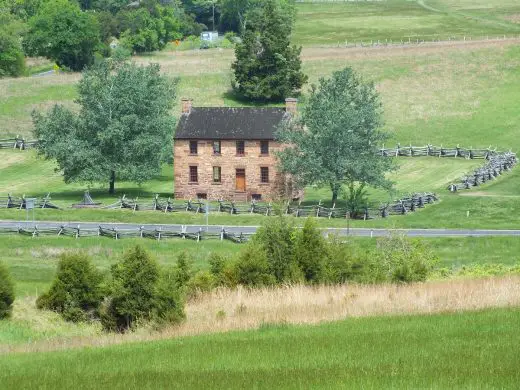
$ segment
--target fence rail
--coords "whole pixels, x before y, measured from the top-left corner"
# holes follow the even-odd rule
[[[306,217],[311,216],[319,218],[369,219],[380,218],[385,218],[391,215],[401,215],[416,211],[416,209],[421,208],[438,200],[435,193],[417,193],[388,203],[383,203],[379,205],[372,204],[364,209],[353,211],[343,207],[326,207],[320,202],[313,205],[289,202],[282,206],[280,212],[286,215],[291,215],[295,217]],[[124,194],[118,201],[110,205],[98,208],[103,209],[129,209],[135,211],[155,211],[167,213],[180,212],[191,212],[196,213],[215,212],[226,213],[234,215],[247,214],[256,214],[268,216],[276,215],[277,205],[253,201],[249,203],[238,203],[221,200],[207,203],[200,200],[176,201],[155,196],[152,201],[141,201],[137,198],[129,200]],[[0,197],[0,208],[26,209],[27,204],[25,195],[18,198],[10,194],[6,197]],[[35,206],[39,208],[47,208],[60,209],[51,201],[51,197],[48,193],[44,198],[36,198]]]
[[[448,147],[428,145],[424,146],[402,146],[399,144],[394,148],[382,148],[378,151],[382,156],[389,157],[395,157],[399,156],[410,157],[419,157],[430,156],[443,158],[483,159],[487,161],[480,167],[460,178],[458,182],[449,184],[448,189],[452,192],[473,187],[478,186],[496,178],[506,171],[510,171],[518,162],[516,154],[512,152],[502,152],[492,148],[482,149],[464,148],[459,146],[450,148]]]
[[[0,149],[16,149],[23,150],[30,149],[36,147],[37,143],[37,141],[33,140],[28,141],[22,138],[18,138],[6,139],[0,139]]]
[[[169,229],[146,229],[143,227],[136,229],[123,229],[109,228],[101,226],[97,228],[88,228],[61,226],[58,228],[40,228],[36,225],[32,227],[0,228],[0,234],[17,234],[34,237],[47,236],[55,236],[72,237],[77,239],[87,237],[105,237],[117,240],[127,238],[141,238],[159,240],[172,239],[176,238],[181,239],[187,239],[195,241],[218,240],[222,241],[227,240],[236,243],[246,243],[254,233],[236,233],[230,232],[222,228],[220,232],[208,232],[201,229],[195,232],[188,232],[185,226],[179,230]]]

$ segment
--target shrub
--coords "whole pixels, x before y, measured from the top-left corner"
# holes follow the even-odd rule
[[[344,243],[337,236],[333,236],[328,239],[326,247],[326,254],[319,278],[320,283],[333,284],[337,284],[344,283],[348,281],[363,282],[368,282],[366,275],[368,271],[368,258],[362,254],[356,253],[355,248],[352,244]]]
[[[171,324],[180,322],[185,318],[184,307],[184,301],[181,292],[177,286],[175,275],[170,272],[163,272],[159,280],[156,291],[154,313],[154,320],[159,324]]]
[[[188,297],[193,297],[202,292],[208,292],[212,290],[216,285],[216,280],[212,273],[206,270],[201,270],[194,275],[189,281],[187,285],[187,291]]]
[[[346,206],[350,214],[350,217],[354,219],[358,218],[362,218],[368,205],[368,194],[365,188],[366,184],[362,183],[356,187],[355,183],[351,182],[345,191]]]
[[[279,217],[267,219],[265,223],[259,228],[253,239],[265,252],[269,267],[270,272],[278,283],[291,282],[298,282],[301,278],[301,274],[295,261],[294,252],[295,245],[294,244],[297,231],[293,224],[285,217],[279,215]]]
[[[238,258],[235,265],[236,280],[238,284],[250,287],[255,287],[276,284],[276,278],[270,273],[270,267],[265,250],[260,244],[253,241],[253,242],[247,244],[239,254]]]
[[[437,260],[436,256],[424,242],[420,240],[410,238],[401,234],[392,234],[387,237],[381,238],[378,242],[375,254],[380,271],[386,280],[394,283],[405,282],[412,282],[425,281]]]
[[[322,272],[323,265],[326,255],[326,242],[320,231],[317,227],[315,221],[311,218],[307,218],[302,230],[296,233],[294,255],[295,260],[301,270],[306,281],[314,283],[319,282],[319,277]]]
[[[211,254],[208,261],[210,266],[210,273],[213,279],[214,287],[218,287],[223,286],[231,288],[235,288],[239,284],[237,270],[237,260],[233,261],[222,256],[218,254]]]
[[[86,254],[80,253],[70,253],[61,255],[56,275],[49,290],[37,299],[37,308],[52,310],[61,314],[68,321],[76,322],[85,320],[97,316],[98,309],[103,298],[102,282],[103,278],[100,272],[95,268]]]
[[[0,263],[0,320],[4,319],[9,318],[12,312],[12,305],[14,301],[15,297],[14,289],[14,285],[7,267]]]
[[[191,279],[192,273],[190,261],[187,252],[182,252],[178,255],[177,262],[175,273],[175,281],[178,288],[182,288],[186,287],[187,283]]]
[[[139,246],[137,246],[123,255],[123,260],[111,267],[112,279],[109,288],[109,296],[103,309],[101,319],[105,329],[123,331],[133,327],[137,321],[146,321],[151,319],[157,304],[157,298],[156,291],[160,274],[159,267],[146,251]]]
[[[122,261],[114,265],[111,270],[112,278],[108,291],[108,295],[101,310],[101,319],[103,326],[106,330],[119,331],[125,331],[134,327],[140,322],[152,321],[158,324],[176,323],[184,319],[184,303],[179,282],[179,267],[171,272],[162,272],[157,264],[143,248],[137,246],[123,255]],[[182,255],[178,258],[183,259]]]

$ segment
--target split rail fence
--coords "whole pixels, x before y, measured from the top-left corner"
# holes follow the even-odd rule
[[[452,183],[447,188],[452,192],[478,186],[496,178],[505,172],[510,170],[519,162],[516,154],[510,151],[506,152],[501,152],[491,148],[483,149],[463,148],[459,146],[452,148],[441,147],[429,145],[419,147],[413,146],[409,146],[403,147],[398,144],[395,148],[380,148],[380,155],[387,157],[395,157],[399,156],[410,157],[419,157],[430,156],[442,158],[451,158],[482,159],[487,160],[482,166],[467,174],[460,178],[458,182]]]
[[[23,150],[30,149],[36,147],[37,143],[38,142],[33,140],[29,141],[28,141],[22,138],[18,138],[6,139],[0,139],[0,149],[16,149]]]
[[[311,216],[325,218],[362,219],[366,220],[380,217],[385,218],[391,215],[403,215],[417,210],[437,201],[437,196],[433,193],[418,193],[397,200],[391,203],[382,204],[378,206],[373,204],[353,214],[348,208],[336,207],[327,207],[319,203],[312,205],[302,205],[302,203],[288,203],[280,207],[275,204],[258,202],[244,203],[227,202],[222,200],[215,202],[204,202],[200,200],[178,201],[162,198],[156,195],[152,201],[148,202],[137,199],[129,199],[124,195],[116,202],[110,205],[98,208],[103,209],[129,209],[135,211],[155,211],[167,213],[178,212],[191,212],[195,213],[216,212],[226,213],[234,215],[245,214],[256,214],[271,216],[281,213],[298,217],[307,217]],[[9,195],[5,197],[0,197],[0,208],[27,209],[27,196],[15,197]],[[36,198],[35,207],[59,209],[51,200],[50,193],[42,198]]]
[[[0,234],[17,234],[34,237],[47,236],[55,236],[79,238],[90,237],[106,237],[118,240],[125,238],[142,238],[158,240],[173,239],[187,239],[195,241],[218,240],[222,241],[227,240],[236,243],[244,243],[248,241],[253,233],[235,233],[227,231],[223,228],[218,232],[208,232],[200,229],[196,232],[188,232],[184,225],[180,230],[168,229],[146,229],[143,227],[136,229],[123,229],[109,228],[100,226],[97,228],[88,228],[61,226],[58,228],[38,228],[37,225],[31,228],[19,226],[15,228],[0,228]]]

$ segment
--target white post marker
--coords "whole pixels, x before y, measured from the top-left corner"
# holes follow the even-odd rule
[[[206,219],[206,229],[207,233],[209,229],[209,221],[208,223],[209,217],[209,203],[210,202],[206,201],[205,209]]]

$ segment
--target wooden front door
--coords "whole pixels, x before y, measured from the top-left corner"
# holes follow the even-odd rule
[[[245,169],[236,169],[236,191],[243,192],[245,192],[246,188],[246,184]]]

